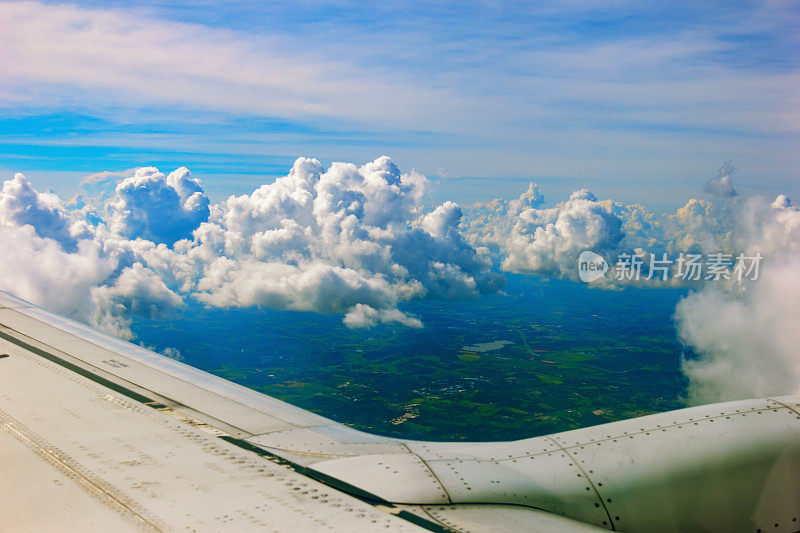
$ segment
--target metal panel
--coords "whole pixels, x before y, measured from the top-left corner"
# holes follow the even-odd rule
[[[111,337],[86,326],[38,308],[15,309],[0,309],[0,323],[30,337],[82,360],[92,354],[91,346],[103,351],[110,360],[116,356],[125,357],[125,362],[133,361],[206,391],[250,407],[296,426],[320,425],[334,422],[325,418],[282,401],[272,398],[146,349]],[[119,376],[125,367],[117,368],[102,364],[98,367]],[[143,386],[148,386],[148,380],[133,381]],[[146,379],[154,379],[155,374],[149,374]],[[164,395],[170,396],[166,390]]]
[[[427,515],[446,526],[463,533],[473,532],[488,533],[505,533],[509,531],[534,531],[538,533],[562,533],[568,531],[574,533],[596,533],[608,530],[535,509],[516,506],[496,505],[476,505],[427,506],[422,509]]]
[[[439,481],[424,462],[413,454],[381,454],[352,457],[322,461],[314,464],[313,469],[360,488],[393,503],[450,503],[448,496]]]
[[[310,465],[322,459],[327,459],[343,456],[367,455],[381,453],[407,453],[407,449],[400,442],[363,433],[336,426],[320,426],[311,428],[300,428],[274,432],[249,438],[245,440],[283,457],[289,458],[303,465]],[[355,436],[364,436],[356,440]]]
[[[57,467],[56,463],[24,436],[16,433],[4,422],[0,421],[0,531],[11,532],[16,530],[37,531],[52,531],[56,529],[54,519],[64,528],[76,531],[114,531],[120,533],[132,531],[154,531],[152,527],[122,506],[116,505],[99,489],[87,483],[83,483],[70,469]]]
[[[550,435],[561,446],[568,448],[591,445],[600,441],[618,439],[625,439],[632,435],[658,432],[663,428],[670,427],[698,425],[701,421],[716,417],[722,417],[732,414],[770,409],[783,406],[769,399],[738,400],[736,401],[704,406],[694,407],[641,417],[564,432]]]
[[[456,460],[439,460],[427,462],[448,493],[453,503],[495,503],[523,505],[537,508],[600,526],[609,526],[609,518],[589,479],[567,454],[560,450],[516,459],[508,459],[500,461],[481,461],[472,459]]]
[[[323,484],[134,401],[0,339],[0,349],[11,356],[0,361],[0,438],[4,444],[10,437],[25,445],[8,445],[0,449],[0,493],[13,496],[0,499],[0,513],[3,531],[28,531],[36,527],[46,531],[126,531],[137,524],[159,530],[232,531],[275,529],[282,531],[332,529],[337,531],[418,530],[416,526]],[[13,494],[41,494],[28,502],[35,508],[10,508],[20,499]],[[46,494],[55,498],[47,503],[42,499]]]
[[[800,415],[800,396],[789,396],[779,397],[771,399],[773,401],[779,403],[784,406],[790,409],[799,415]]]
[[[590,475],[604,501],[617,528],[624,531],[662,531],[667,532],[703,529],[714,531],[797,531],[800,512],[800,427],[797,413],[768,400],[754,400],[699,408],[594,428],[554,436]]]
[[[293,425],[275,416],[285,413],[280,409],[266,410],[263,402],[252,402],[244,395],[220,394],[206,387],[196,385],[198,371],[175,376],[180,367],[172,367],[168,358],[163,358],[161,369],[141,361],[133,350],[129,353],[114,352],[85,340],[71,335],[11,309],[0,309],[0,323],[5,325],[59,351],[76,358],[93,368],[139,385],[171,400],[223,421],[250,434],[257,434],[289,428]],[[203,383],[217,381],[236,387],[234,384],[202,372]],[[304,416],[302,422],[328,421],[320,417],[314,418]],[[287,418],[298,419],[289,412]],[[249,393],[258,394],[248,389],[243,389]]]
[[[496,461],[521,457],[550,452],[560,449],[553,441],[545,437],[536,438],[507,442],[480,442],[476,443],[404,441],[409,450],[426,460],[453,459],[461,459],[472,458],[491,461]]]

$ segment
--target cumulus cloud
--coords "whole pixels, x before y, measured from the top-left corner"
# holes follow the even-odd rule
[[[587,189],[575,191],[568,200],[549,208],[539,208],[545,201],[537,185],[531,184],[526,192],[517,199],[507,202],[496,201],[488,204],[475,204],[464,227],[473,245],[483,244],[495,250],[502,263],[502,268],[510,272],[537,273],[573,279],[577,278],[577,257],[585,250],[592,250],[601,254],[615,251],[624,237],[622,220],[611,208],[611,204],[601,202]]]
[[[270,307],[327,313],[342,313],[361,302],[380,308],[392,307],[398,303],[398,297],[388,282],[379,276],[368,277],[354,270],[317,262],[294,265],[277,262],[237,261],[226,258],[220,258],[211,264],[198,284],[198,298],[205,303],[220,307],[244,307],[260,305]]]
[[[174,244],[178,240],[190,237],[192,232],[210,216],[209,200],[204,193],[199,180],[192,178],[188,169],[182,167],[165,176],[153,167],[137,168],[134,175],[121,181],[116,188],[116,195],[109,206],[111,213],[110,227],[115,233],[130,238],[138,237],[158,243]]]
[[[152,270],[143,266],[139,261],[123,269],[113,282],[94,287],[90,291],[92,300],[95,305],[91,319],[98,327],[119,337],[127,339],[133,338],[130,332],[133,315],[160,316],[184,304],[182,298],[169,289],[161,278]]]
[[[402,173],[388,157],[359,166],[336,162],[326,168],[316,159],[298,158],[288,174],[251,192],[211,205],[199,182],[184,167],[166,175],[149,166],[121,175],[98,176],[103,191],[84,202],[63,203],[54,195],[36,191],[20,173],[4,183],[0,195],[0,288],[128,339],[135,315],[163,316],[191,301],[219,307],[261,306],[341,315],[348,328],[363,328],[392,323],[414,328],[423,327],[419,319],[402,311],[402,303],[415,298],[474,298],[500,290],[505,279],[497,270],[576,278],[579,253],[589,249],[611,258],[621,252],[648,254],[689,252],[763,255],[758,279],[734,279],[695,285],[696,290],[680,302],[674,315],[679,336],[689,349],[682,366],[690,381],[689,400],[696,403],[751,396],[800,392],[800,307],[800,214],[785,195],[772,200],[728,194],[730,168],[716,178],[721,189],[709,199],[691,199],[673,213],[658,215],[641,206],[598,199],[586,189],[575,191],[567,200],[547,208],[540,190],[534,183],[517,199],[461,206],[449,201],[425,213],[419,209],[427,180],[416,173]]]
[[[0,289],[10,292],[22,298],[42,305],[56,312],[72,316],[89,324],[94,308],[90,289],[101,284],[112,275],[117,266],[117,258],[104,252],[100,244],[92,240],[82,240],[73,251],[66,251],[55,239],[39,236],[31,225],[9,226],[0,226]]]
[[[598,202],[596,197],[585,189],[573,193],[568,201],[549,209],[526,209],[520,214],[507,242],[507,256],[503,263],[505,269],[517,272],[552,272],[567,277],[575,277],[577,258],[583,250],[593,250],[601,254],[610,250],[614,250],[623,237],[621,230],[622,221],[605,206]]]
[[[791,201],[786,195],[781,194],[777,196],[775,200],[769,205],[774,208],[779,209],[781,208],[786,209],[792,206]]]
[[[376,309],[364,304],[356,304],[345,316],[344,323],[352,328],[361,328],[370,327],[382,323],[386,323],[397,322],[409,327],[420,328],[423,326],[421,321],[402,312],[397,309]]]
[[[519,198],[509,202],[500,200],[468,206],[461,228],[469,243],[481,251],[484,246],[505,271],[540,274],[577,280],[577,259],[581,252],[589,250],[604,256],[613,266],[615,258],[623,254],[637,254],[646,259],[657,254],[733,252],[735,247],[731,237],[743,201],[735,195],[721,194],[711,199],[691,199],[673,213],[659,215],[638,204],[627,205],[610,199],[599,200],[587,189],[577,190],[565,201],[546,208],[538,186],[532,185]],[[719,172],[731,189],[735,190],[728,179],[734,170],[727,162]],[[791,205],[786,197],[779,197],[774,205]],[[653,279],[650,285],[665,284]],[[611,286],[610,277],[604,285]],[[669,285],[680,281],[670,280]]]
[[[515,218],[523,211],[530,208],[535,209],[540,207],[545,200],[538,185],[531,182],[525,192],[509,202],[498,198],[486,203],[478,202],[466,207],[460,229],[466,234],[468,240],[474,245],[487,245],[497,248],[502,244],[515,223]]]
[[[422,175],[401,172],[387,156],[361,166],[336,162],[326,169],[317,159],[299,158],[287,175],[244,195],[211,205],[200,183],[184,167],[165,175],[152,167],[137,168],[132,175],[99,174],[89,185],[98,184],[107,192],[110,178],[118,178],[113,194],[63,204],[56,196],[37,193],[21,175],[5,183],[0,222],[25,242],[27,258],[43,257],[46,252],[57,255],[38,270],[11,272],[12,264],[2,265],[0,286],[35,301],[45,303],[47,293],[55,289],[59,263],[89,263],[67,292],[67,299],[85,302],[80,312],[63,307],[55,307],[122,337],[130,337],[131,315],[161,315],[192,300],[219,307],[267,306],[276,308],[342,314],[347,327],[367,327],[391,322],[421,328],[421,321],[398,310],[399,304],[413,298],[473,298],[499,290],[504,276],[492,271],[491,264],[463,239],[458,229],[462,214],[458,205],[448,202],[425,215],[418,210],[426,181]]]
[[[463,240],[457,229],[462,211],[450,201],[422,218],[417,226],[417,206],[424,191],[425,179],[417,174],[402,174],[389,158],[383,157],[360,167],[345,163],[335,163],[326,170],[317,160],[299,158],[288,175],[247,195],[233,197],[216,207],[217,214],[195,232],[195,240],[186,254],[211,258],[197,282],[198,299],[211,305],[230,306],[258,305],[347,314],[346,325],[356,327],[390,321],[413,323],[394,311],[399,302],[417,297],[475,297],[484,292],[493,292],[502,284],[502,277],[491,271],[490,264]],[[358,305],[380,311],[376,316]]]
[[[0,196],[0,224],[8,227],[31,226],[38,236],[51,239],[57,242],[65,249],[74,250],[76,243],[68,216],[57,196],[49,193],[40,193],[33,188],[24,175],[18,173],[10,180],[4,182]]]
[[[764,259],[757,279],[732,280],[725,283],[708,284],[701,290],[688,296],[677,305],[676,317],[680,338],[697,352],[698,358],[687,358],[683,363],[684,372],[690,379],[689,399],[696,404],[738,398],[800,393],[800,312],[800,213],[780,199],[772,204],[762,198],[752,198],[736,206],[734,223],[729,237],[735,247],[750,254],[761,253]]]
[[[103,230],[98,231],[80,221],[70,224],[66,210],[57,196],[36,192],[22,175],[5,182],[3,198],[0,204],[0,288],[53,310],[101,328],[123,338],[130,338],[131,314],[158,315],[163,311],[181,305],[183,300],[168,289],[154,271],[134,261],[136,256],[130,242],[119,239]]]

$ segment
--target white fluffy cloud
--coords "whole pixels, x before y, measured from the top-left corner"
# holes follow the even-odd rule
[[[179,168],[165,177],[155,167],[143,167],[136,170],[134,175],[121,181],[116,188],[116,195],[108,207],[111,213],[110,227],[113,232],[128,238],[141,238],[158,243],[174,244],[178,240],[191,237],[192,232],[210,216],[209,200],[205,195],[199,180],[191,178],[189,170],[184,167]]]
[[[587,249],[602,253],[615,249],[624,236],[621,231],[622,221],[609,209],[598,201],[592,193],[585,189],[573,193],[568,201],[549,209],[539,209],[529,208],[520,213],[506,243],[507,256],[503,263],[505,269],[517,272],[552,272],[567,277],[575,276],[577,259],[581,252]]]
[[[92,324],[124,338],[130,338],[131,313],[153,315],[182,304],[182,299],[171,291],[154,271],[136,262],[136,244],[108,232],[105,227],[95,228],[80,220],[70,223],[70,215],[80,216],[80,212],[70,213],[55,195],[37,192],[22,174],[17,174],[13,179],[5,182],[0,197],[0,288],[53,310]]]
[[[496,199],[485,203],[479,202],[467,207],[464,212],[464,216],[461,222],[460,228],[469,242],[474,246],[485,246],[497,253],[505,243],[516,221],[516,217],[523,211],[529,208],[536,209],[544,203],[544,198],[538,185],[534,183],[529,183],[528,189],[519,197],[510,201]]]
[[[577,280],[577,258],[583,250],[591,250],[613,261],[621,253],[644,255],[666,253],[677,255],[682,252],[701,253],[742,252],[742,244],[733,240],[745,201],[735,195],[720,194],[710,199],[691,199],[673,213],[657,215],[640,204],[628,205],[611,200],[598,200],[587,188],[573,192],[567,201],[543,208],[543,198],[537,186],[532,184],[520,198],[508,202],[500,200],[468,206],[460,228],[470,244],[480,250],[485,246],[505,271],[541,274]],[[791,206],[789,199],[780,195],[772,205],[778,207]],[[734,170],[724,165],[720,172],[727,179]]]
[[[39,236],[31,225],[13,226],[5,225],[0,227],[0,288],[32,302],[38,303],[57,312],[75,317],[85,322],[90,322],[94,308],[90,289],[103,283],[117,268],[117,258],[104,253],[101,245],[91,240],[81,241],[74,251],[66,252],[57,240]]]
[[[326,171],[317,160],[299,158],[288,175],[245,196],[232,197],[215,208],[216,214],[195,232],[195,240],[185,252],[190,256],[207,258],[196,287],[199,300],[213,305],[228,306],[258,305],[348,314],[345,323],[352,327],[390,321],[416,325],[395,309],[399,302],[416,297],[472,297],[498,289],[503,279],[463,239],[456,229],[462,214],[459,207],[450,201],[425,216],[417,227],[411,223],[418,218],[417,207],[424,188],[424,177],[414,174],[402,174],[385,156],[361,167],[336,162]],[[377,315],[366,311],[360,305],[379,311]]]
[[[219,307],[257,306],[340,314],[348,327],[359,328],[391,323],[421,328],[420,320],[401,311],[402,302],[415,298],[472,298],[499,290],[504,280],[491,263],[503,270],[575,278],[577,256],[587,248],[613,257],[618,252],[760,253],[763,257],[759,279],[701,284],[678,304],[675,317],[680,338],[693,352],[683,363],[692,402],[800,392],[800,225],[800,214],[785,195],[771,201],[725,193],[734,189],[728,178],[708,199],[692,199],[674,213],[659,217],[642,206],[598,199],[587,190],[575,191],[568,200],[548,208],[538,187],[532,184],[519,199],[476,204],[464,209],[449,201],[426,213],[419,210],[426,180],[416,173],[404,174],[385,156],[360,167],[338,162],[327,168],[314,159],[299,158],[287,175],[250,193],[211,206],[200,184],[184,167],[166,175],[150,167],[107,178],[118,181],[113,193],[65,204],[52,194],[37,192],[20,173],[4,183],[0,195],[0,288],[129,339],[132,314],[161,315],[192,300]]]
[[[409,327],[422,328],[422,322],[418,319],[407,315],[396,309],[376,309],[367,305],[361,304],[356,304],[345,316],[344,320],[345,324],[352,328],[361,328],[370,327],[382,323],[386,323],[397,322]]]
[[[450,201],[422,217],[418,210],[426,179],[416,173],[402,174],[389,158],[383,157],[362,166],[336,162],[326,170],[317,159],[298,158],[289,174],[244,196],[234,196],[212,207],[200,184],[184,167],[166,175],[151,167],[136,169],[132,176],[119,176],[114,195],[71,201],[68,208],[55,196],[36,192],[21,174],[6,183],[0,201],[0,225],[14,237],[3,240],[4,247],[12,248],[14,240],[23,241],[17,249],[27,262],[36,262],[36,269],[19,269],[9,260],[0,263],[0,287],[123,336],[130,337],[131,314],[159,315],[184,304],[188,297],[213,306],[259,306],[342,314],[348,327],[365,327],[391,322],[421,328],[419,320],[398,310],[399,303],[418,297],[471,298],[499,289],[504,280],[458,233],[462,210]],[[61,289],[64,305],[53,305],[48,295]],[[68,307],[70,301],[81,302],[80,310]],[[60,276],[71,276],[69,283],[58,283]]]
[[[690,400],[697,403],[770,395],[800,393],[800,266],[800,213],[779,200],[771,204],[763,198],[754,198],[736,204],[730,232],[725,235],[735,248],[749,254],[761,253],[764,257],[757,280],[732,281],[724,284],[709,283],[701,290],[686,297],[677,307],[676,318],[681,339],[697,352],[699,358],[684,360],[683,368],[690,381]]]
[[[598,253],[614,252],[625,236],[622,230],[623,222],[612,210],[609,202],[599,202],[593,194],[585,189],[574,192],[567,201],[550,208],[540,208],[544,200],[537,186],[532,184],[526,192],[517,199],[507,203],[498,201],[471,206],[465,229],[473,245],[483,244],[495,250],[502,262],[502,268],[511,272],[538,273],[573,279],[577,277],[577,257],[585,250],[593,250]]]
[[[182,298],[169,289],[161,278],[154,271],[137,262],[123,269],[113,282],[93,287],[91,293],[94,308],[91,321],[104,330],[123,338],[130,338],[130,327],[133,315],[160,316],[183,304]]]
[[[63,248],[73,250],[77,243],[70,226],[70,222],[66,212],[57,196],[47,193],[40,193],[34,189],[23,175],[18,173],[14,178],[3,183],[2,192],[0,192],[0,225],[11,227],[28,226],[32,227],[38,236],[54,240],[60,244]]]

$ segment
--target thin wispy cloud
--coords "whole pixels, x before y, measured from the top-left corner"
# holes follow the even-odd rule
[[[800,129],[800,39],[794,30],[800,22],[799,10],[790,3],[723,3],[646,8],[634,2],[533,4],[499,2],[375,5],[340,2],[297,2],[290,4],[141,2],[134,5],[123,1],[76,4],[24,2],[0,3],[0,77],[0,105],[10,117],[29,116],[41,129],[38,133],[21,135],[5,124],[0,153],[0,169],[30,171],[11,156],[26,155],[31,166],[43,165],[48,155],[25,146],[89,146],[156,149],[159,160],[182,165],[185,153],[229,156],[221,164],[200,169],[209,173],[236,173],[236,155],[279,157],[288,168],[295,156],[310,153],[328,161],[340,158],[367,160],[386,152],[405,165],[433,175],[440,169],[452,176],[522,177],[539,176],[611,179],[643,177],[661,188],[676,175],[702,177],[721,160],[735,159],[740,168],[777,189],[797,176]],[[100,117],[95,129],[77,136],[46,130],[53,115]],[[59,154],[59,168],[97,156],[95,171],[110,170],[95,153]],[[146,154],[123,164],[153,164]],[[259,121],[295,125],[294,132]]]
[[[406,109],[415,102],[403,88],[378,79],[365,79],[346,64],[332,57],[320,58],[307,53],[279,51],[274,39],[266,36],[217,29],[202,25],[154,20],[124,10],[86,9],[69,5],[47,5],[27,2],[0,4],[3,56],[0,73],[18,93],[13,101],[17,104],[26,93],[28,105],[78,105],[87,107],[136,103],[202,107],[212,109],[280,116],[309,117],[316,115],[370,117],[402,114],[385,108],[382,95],[388,95]]]

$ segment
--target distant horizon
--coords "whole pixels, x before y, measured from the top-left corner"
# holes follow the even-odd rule
[[[628,204],[640,204],[659,214],[672,213],[693,198],[703,198],[709,196],[703,190],[703,184],[716,174],[718,165],[710,167],[705,176],[676,178],[674,187],[667,190],[646,190],[630,187],[632,180],[621,177],[615,180],[557,177],[488,177],[470,176],[452,177],[426,176],[429,184],[421,205],[432,208],[447,201],[453,201],[464,207],[480,202],[489,202],[496,199],[511,200],[523,193],[531,182],[539,185],[545,196],[545,204],[551,206],[567,200],[572,192],[582,189],[588,189],[601,199],[609,199]],[[118,182],[135,168],[153,166],[167,173],[185,165],[202,182],[207,195],[215,203],[224,202],[228,197],[251,194],[258,187],[271,184],[291,169],[294,159],[285,165],[276,165],[270,169],[279,174],[197,174],[191,166],[182,164],[166,165],[148,164],[116,170],[105,169],[90,173],[68,172],[69,178],[65,180],[65,173],[46,171],[27,172],[22,169],[0,170],[0,183],[20,173],[26,176],[38,190],[52,192],[65,201],[78,194],[85,194],[80,182],[99,174],[119,175]],[[738,172],[733,181],[742,196],[762,196],[771,200],[780,194],[800,201],[800,182],[794,187],[768,189],[755,187],[750,180],[740,179]]]

